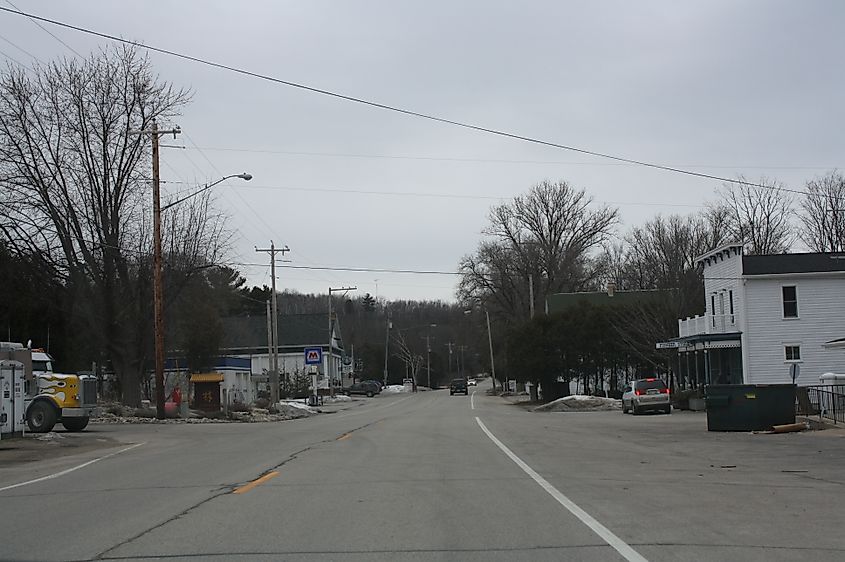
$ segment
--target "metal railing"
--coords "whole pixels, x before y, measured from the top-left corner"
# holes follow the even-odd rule
[[[796,397],[796,410],[798,414],[809,416],[818,416],[822,419],[836,423],[845,423],[845,385],[815,385],[813,386],[798,387]]]

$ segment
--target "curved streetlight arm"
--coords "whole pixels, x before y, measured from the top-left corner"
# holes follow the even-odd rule
[[[163,211],[200,194],[208,190],[218,184],[232,178],[239,178],[249,182],[252,178],[252,175],[248,173],[244,173],[240,174],[234,174],[226,176],[212,183],[207,185],[200,189],[175,201],[169,203],[161,207],[161,211]]]

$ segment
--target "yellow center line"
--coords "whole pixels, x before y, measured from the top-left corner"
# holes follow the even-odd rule
[[[233,491],[234,494],[242,494],[247,492],[257,486],[279,475],[279,471],[272,471],[262,476],[257,479],[242,486],[238,488]]]

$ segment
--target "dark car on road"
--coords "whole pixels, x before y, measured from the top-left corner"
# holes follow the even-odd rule
[[[346,388],[346,393],[351,395],[354,394],[362,394],[372,398],[376,394],[380,393],[381,389],[379,385],[375,383],[367,381],[356,383]]]
[[[450,395],[453,395],[457,393],[462,393],[468,396],[468,387],[465,379],[460,378],[458,379],[452,379],[450,386]]]

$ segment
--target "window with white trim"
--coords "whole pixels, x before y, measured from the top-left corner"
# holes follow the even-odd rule
[[[783,315],[784,318],[798,318],[798,313],[797,290],[796,286],[783,286],[782,289]]]
[[[733,324],[735,323],[734,308],[733,290],[729,290],[728,295],[729,293],[729,303],[730,319],[730,323]]]
[[[716,313],[715,294],[711,294],[711,317],[712,327],[716,328]]]
[[[800,345],[787,345],[784,347],[785,351],[785,361],[801,361],[800,349]]]

